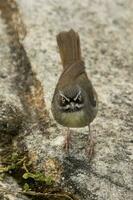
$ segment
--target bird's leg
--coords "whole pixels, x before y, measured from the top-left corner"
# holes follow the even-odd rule
[[[64,148],[67,153],[69,153],[69,151],[71,143],[71,133],[70,128],[67,128],[67,132],[64,145]]]
[[[89,159],[90,160],[91,160],[94,154],[94,150],[95,142],[90,130],[90,125],[88,125],[89,130],[88,137],[87,145],[86,150],[87,155]]]

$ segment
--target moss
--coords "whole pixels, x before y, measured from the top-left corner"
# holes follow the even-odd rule
[[[23,189],[23,191],[21,193],[29,197],[33,200],[36,199],[40,200],[44,199],[51,200],[78,200],[76,197],[69,193],[67,193],[58,188],[54,188],[53,186],[54,180],[53,182],[52,177],[45,176],[45,175],[43,172],[33,171],[31,162],[30,161],[28,158],[28,156],[20,154],[20,153],[16,151],[14,152],[13,152],[4,158],[2,167],[1,165],[0,168],[0,177],[1,179],[5,177],[2,177],[7,174],[13,176],[21,186]]]
[[[51,177],[47,177],[43,174],[45,173],[37,172],[33,173],[29,172],[27,172],[23,174],[23,178],[26,179],[32,178],[33,179],[36,181],[38,181],[46,183],[46,185],[51,185],[52,183],[52,178]]]
[[[26,192],[31,190],[29,184],[27,183],[25,183],[23,187],[23,190]]]
[[[34,200],[38,199],[39,200],[45,200],[43,199],[50,200],[79,200],[73,194],[65,192],[65,191],[60,188],[54,186],[54,181],[51,176],[46,176],[44,172],[38,171],[34,171],[33,168],[32,164],[26,152],[22,151],[22,149],[18,151],[17,145],[16,147],[8,149],[9,151],[4,153],[4,155],[2,158],[2,164],[0,167],[0,178],[3,179],[6,174],[10,175],[15,178],[18,183],[22,188],[23,189],[20,193],[27,196],[31,199]],[[49,164],[51,163],[51,159],[48,163]]]
[[[0,178],[3,179],[4,177],[4,175],[8,174],[14,177],[17,181],[22,187],[25,191],[29,191],[32,190],[36,192],[40,191],[44,191],[46,188],[47,187],[52,186],[53,182],[52,178],[50,177],[44,176],[46,175],[42,172],[33,171],[32,169],[32,165],[27,156],[25,155],[21,155],[21,154],[17,152],[14,152],[10,155],[9,155],[5,158],[3,160],[2,166],[0,166]]]

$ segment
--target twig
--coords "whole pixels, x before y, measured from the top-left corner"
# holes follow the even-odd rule
[[[30,192],[26,192],[22,191],[24,192],[18,192],[25,195],[35,196],[42,197],[48,197],[46,198],[54,196],[59,197],[64,197],[68,199],[69,200],[75,200],[66,194],[56,194],[44,193],[29,191]]]

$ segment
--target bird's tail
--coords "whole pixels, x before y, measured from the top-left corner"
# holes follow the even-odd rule
[[[71,30],[67,32],[67,31],[60,32],[57,36],[57,42],[59,49],[60,54],[63,66],[65,68],[67,65],[72,64],[78,61],[81,61],[82,60],[81,56],[80,39],[78,33],[76,32],[72,29]]]

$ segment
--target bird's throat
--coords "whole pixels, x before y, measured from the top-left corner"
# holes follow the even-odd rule
[[[61,113],[61,117],[60,124],[64,125],[63,126],[76,128],[77,127],[83,127],[87,125],[88,123],[88,119],[87,119],[83,110],[79,110],[81,111],[71,112],[63,112]]]

